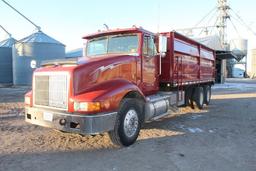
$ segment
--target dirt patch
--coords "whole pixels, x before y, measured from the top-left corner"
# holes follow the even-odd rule
[[[126,148],[120,148],[115,146],[111,143],[107,133],[94,136],[83,136],[75,134],[64,133],[57,131],[29,124],[25,122],[22,116],[10,118],[0,119],[0,170],[61,170],[140,170],[144,171],[149,170],[225,170],[223,171],[237,170],[254,171],[256,167],[256,117],[255,113],[256,93],[256,89],[250,88],[243,90],[237,89],[233,85],[231,89],[214,89],[211,105],[207,106],[204,110],[193,110],[189,107],[181,109],[179,113],[175,113],[155,122],[145,124],[136,143],[130,147]],[[7,98],[0,102],[3,106],[0,110],[3,114],[9,111],[8,107],[21,108],[20,100],[12,102]],[[19,96],[12,99],[21,99]],[[255,85],[251,83],[248,85]]]
[[[24,97],[25,93],[29,91],[32,88],[28,87],[1,87],[0,90],[0,117],[3,116],[7,116],[11,115],[13,116],[18,115],[16,116],[24,114]]]

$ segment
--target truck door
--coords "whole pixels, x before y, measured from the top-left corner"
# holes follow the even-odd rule
[[[158,81],[158,61],[156,48],[153,36],[144,34],[143,38],[142,59],[142,82],[142,91],[147,95],[155,92],[158,91],[159,86]]]

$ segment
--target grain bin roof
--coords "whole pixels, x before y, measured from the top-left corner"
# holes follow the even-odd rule
[[[32,34],[27,37],[24,38],[19,41],[19,42],[28,43],[44,43],[57,44],[65,46],[65,45],[58,41],[47,35],[41,31],[39,31],[37,32]]]
[[[208,36],[199,38],[196,38],[194,39],[201,43],[215,50],[220,50],[220,51],[224,50],[224,49],[221,43],[220,37],[216,35],[212,36]]]
[[[12,45],[17,41],[13,38],[9,38],[0,42],[0,47],[12,47]]]

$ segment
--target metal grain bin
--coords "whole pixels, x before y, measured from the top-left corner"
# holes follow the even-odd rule
[[[256,49],[253,49],[251,52],[251,78],[256,78]]]
[[[41,31],[39,31],[29,36],[22,39],[15,44],[13,51],[13,79],[14,85],[31,85],[32,83],[32,76],[33,70],[31,67],[31,61],[36,61],[37,68],[38,67],[39,67],[41,62],[45,60],[57,59],[61,58],[65,58],[65,45],[47,35]]]
[[[16,40],[12,38],[10,38],[0,42],[0,84],[2,84],[11,85],[13,82],[12,62],[12,47]]]

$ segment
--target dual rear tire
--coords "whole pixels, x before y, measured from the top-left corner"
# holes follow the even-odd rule
[[[209,105],[211,100],[211,86],[207,86],[209,85],[205,86],[204,87],[204,103],[207,105]]]
[[[203,109],[204,103],[204,92],[203,87],[196,87],[193,94],[193,100],[198,108],[201,109]]]
[[[203,109],[204,105],[205,103],[205,105],[209,105],[210,104],[211,94],[211,86],[207,85],[203,86],[201,86],[193,88],[193,89],[190,94],[191,94],[190,97],[189,102],[190,100],[191,107],[194,108],[194,104],[198,107],[196,108]]]

